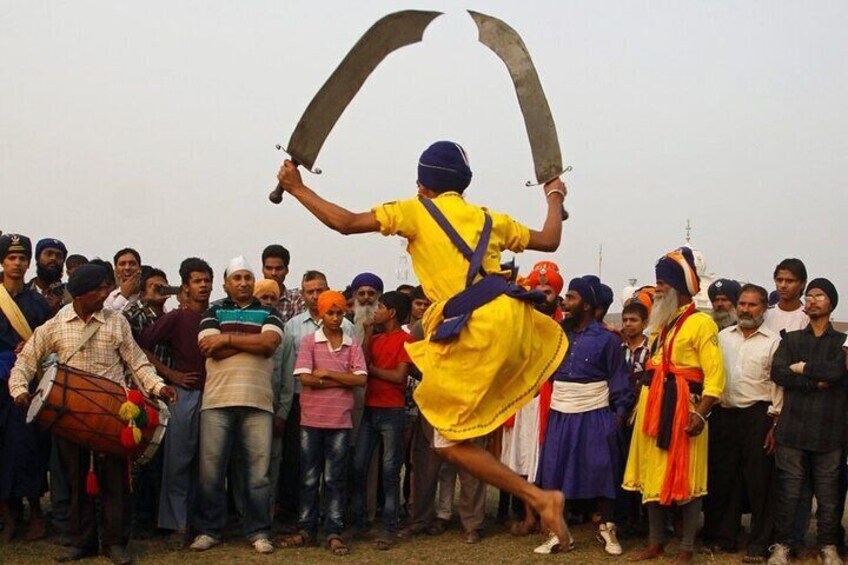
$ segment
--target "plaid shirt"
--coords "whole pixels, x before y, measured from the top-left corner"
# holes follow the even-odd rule
[[[775,434],[776,441],[781,445],[816,452],[832,451],[843,448],[846,406],[846,373],[844,345],[847,334],[835,331],[830,324],[822,336],[816,337],[809,325],[806,329],[788,332],[781,341],[774,356],[771,372],[772,380],[784,388],[783,406]],[[793,372],[789,367],[799,361],[805,362],[803,375]],[[831,384],[829,388],[821,389],[817,386],[818,381]]]
[[[10,394],[15,397],[28,390],[28,382],[34,378],[40,362],[50,354],[55,353],[60,361],[86,372],[102,376],[120,384],[125,385],[124,364],[129,369],[146,392],[157,395],[165,384],[135,341],[126,318],[118,313],[102,310],[93,314],[86,323],[78,315],[71,304],[62,308],[57,315],[36,330],[23,348],[11,373],[9,384]],[[80,343],[84,330],[91,324],[100,324],[99,330],[72,358],[67,359]]]
[[[137,343],[141,343],[141,337],[145,329],[153,325],[161,316],[156,313],[153,309],[141,300],[138,300],[127,305],[122,312],[129,322],[133,337]],[[157,343],[152,350],[154,357],[169,368],[173,368],[172,354],[171,349],[167,344],[161,343]]]
[[[73,299],[67,290],[66,284],[61,281],[57,281],[49,285],[46,289],[42,290],[36,283],[38,277],[34,277],[28,284],[27,282],[29,288],[37,292],[46,298],[50,295],[61,297],[59,308],[73,302]]]
[[[276,308],[284,324],[290,319],[306,310],[306,304],[299,289],[288,289],[284,287],[281,297]]]
[[[643,343],[632,350],[628,346],[627,342],[622,342],[622,347],[624,351],[626,363],[631,375],[631,381],[636,385],[640,385],[648,361],[650,356],[650,350],[648,346],[648,340],[644,339]]]

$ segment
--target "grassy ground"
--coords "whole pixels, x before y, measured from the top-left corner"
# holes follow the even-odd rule
[[[349,564],[374,564],[397,563],[428,565],[470,563],[476,565],[542,563],[560,562],[586,564],[618,563],[626,561],[627,553],[641,546],[643,540],[623,540],[625,555],[617,558],[606,555],[594,537],[594,530],[589,525],[572,527],[572,531],[577,541],[577,547],[573,553],[555,556],[540,556],[532,553],[533,548],[543,540],[539,534],[525,538],[513,538],[502,526],[489,526],[481,544],[467,545],[460,536],[460,530],[455,526],[440,537],[424,536],[408,542],[400,542],[388,552],[379,552],[372,549],[369,541],[353,542],[350,556],[341,558],[332,556],[326,549],[317,548],[278,550],[271,556],[257,555],[243,539],[231,538],[220,546],[201,554],[180,550],[169,549],[163,540],[134,540],[130,545],[139,565],[174,565],[188,563],[265,564],[279,562],[294,563],[306,565],[338,562]],[[0,562],[4,565],[31,565],[53,563],[53,559],[67,550],[47,540],[35,543],[14,542],[8,545],[0,545]],[[741,563],[742,553],[733,555],[697,555],[695,563]],[[110,562],[104,557],[82,563],[106,565]],[[670,562],[676,548],[676,543],[669,546],[668,558],[657,562]],[[816,563],[815,555],[810,555],[804,560],[795,563]]]
[[[249,564],[294,563],[300,565],[324,564],[337,562],[341,564],[371,564],[452,565],[539,564],[552,563],[597,564],[626,563],[627,554],[645,545],[645,539],[621,539],[625,555],[618,557],[608,556],[595,538],[595,529],[592,525],[570,526],[576,541],[576,550],[566,554],[547,556],[534,554],[533,549],[545,540],[541,533],[518,539],[511,536],[506,527],[487,522],[482,543],[474,545],[466,544],[461,535],[461,528],[455,523],[442,535],[437,537],[422,536],[410,541],[399,541],[390,551],[379,551],[372,549],[370,540],[355,541],[350,544],[351,554],[344,557],[334,557],[324,546],[301,549],[278,549],[273,555],[257,555],[247,541],[235,534],[238,528],[232,528],[232,534],[223,544],[203,553],[172,549],[162,537],[149,540],[132,540],[130,547],[138,565],[221,564]],[[69,550],[56,544],[54,538],[32,543],[19,542],[20,537],[10,544],[0,543],[0,565],[36,565],[54,563],[56,558]],[[695,563],[710,564],[740,563],[744,553],[736,554],[696,555]],[[488,488],[487,515],[494,516],[497,509],[497,490]],[[677,542],[673,541],[667,548],[667,557],[651,563],[670,563],[677,550]],[[803,558],[792,563],[817,564],[815,551],[809,551]],[[111,562],[105,556],[80,562],[86,565],[107,565]],[[26,524],[20,524],[18,532],[25,532]],[[814,539],[814,535],[808,535],[808,547]],[[815,519],[810,529],[814,532]],[[379,532],[375,529],[372,538]]]

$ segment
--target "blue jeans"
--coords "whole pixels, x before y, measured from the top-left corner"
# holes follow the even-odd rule
[[[246,479],[243,524],[245,534],[250,541],[269,537],[271,525],[271,489],[269,474],[273,416],[270,412],[248,407],[228,407],[202,410],[200,418],[200,495],[197,528],[199,532],[220,540],[227,520],[225,480],[233,444],[238,441],[243,457],[244,475]]]
[[[167,440],[159,449],[163,453],[162,484],[159,509],[159,528],[173,530],[185,530],[192,526],[196,512],[199,469],[198,464],[202,391],[179,388],[177,402],[169,407],[171,416],[167,430]]]
[[[400,468],[403,461],[403,433],[406,417],[405,407],[393,408],[385,408],[365,407],[356,443],[353,463],[354,472],[353,512],[356,526],[362,528],[366,527],[367,515],[365,503],[369,465],[379,438],[383,440],[382,476],[384,496],[383,521],[383,531],[393,535],[397,530],[399,515],[399,496]]]
[[[319,514],[319,489],[322,470],[324,478],[326,507],[324,528],[328,535],[340,535],[344,529],[344,515],[347,481],[347,464],[351,429],[329,429],[301,426],[300,431],[301,483],[299,515],[299,527],[314,537],[317,533]]]

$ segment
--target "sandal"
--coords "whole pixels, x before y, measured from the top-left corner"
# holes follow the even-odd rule
[[[394,540],[387,534],[383,534],[374,541],[373,545],[374,549],[380,551],[384,551],[388,550],[392,548],[394,544]]]
[[[327,537],[327,547],[334,555],[339,556],[344,556],[350,554],[350,549],[344,541],[338,534],[333,534]]]
[[[280,548],[301,548],[315,545],[317,541],[315,536],[304,530],[302,530],[296,534],[284,537],[280,540],[278,544]]]

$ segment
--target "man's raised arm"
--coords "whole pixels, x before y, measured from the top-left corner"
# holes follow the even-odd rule
[[[329,228],[345,235],[378,232],[380,227],[375,215],[371,211],[360,213],[355,213],[324,199],[303,184],[300,172],[291,161],[286,160],[278,173],[278,180],[283,188],[298,200],[318,219]]]
[[[560,245],[562,229],[562,207],[567,190],[565,185],[558,176],[543,186],[548,208],[545,220],[541,231],[530,230],[530,239],[526,249],[550,252],[556,251]]]

